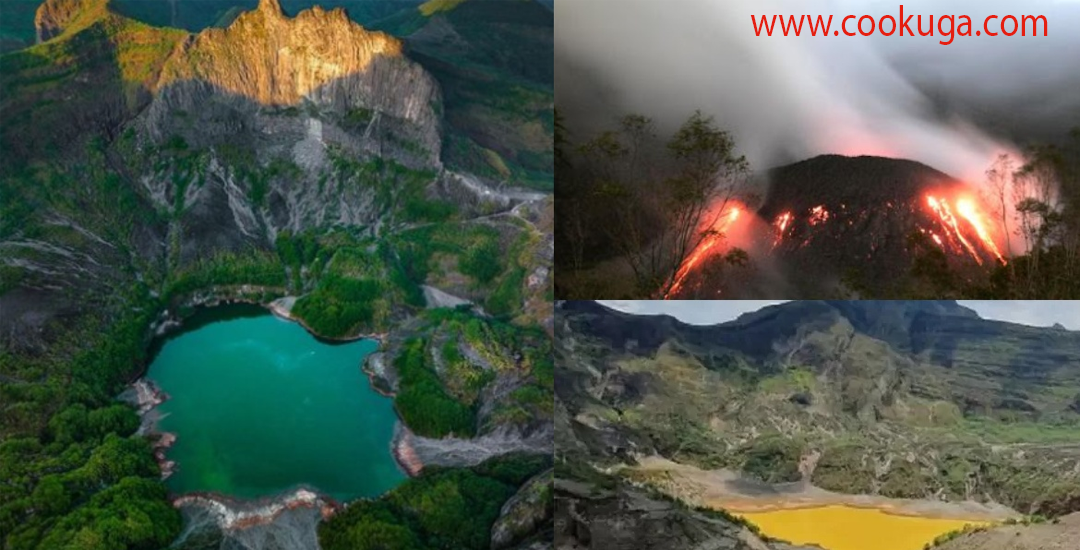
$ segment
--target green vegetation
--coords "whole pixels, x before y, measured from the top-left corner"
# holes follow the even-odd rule
[[[316,290],[298,300],[294,308],[294,314],[303,319],[317,333],[333,337],[353,336],[362,327],[383,326],[384,321],[376,322],[375,304],[383,291],[382,285],[378,281],[350,279],[333,274],[328,274],[322,278]]]
[[[742,465],[742,471],[769,483],[800,481],[799,462],[803,449],[801,443],[790,438],[774,434],[756,438],[739,452],[744,458]]]
[[[816,384],[815,375],[811,369],[803,367],[787,369],[783,374],[762,378],[758,383],[758,389],[763,392],[776,393],[799,391],[806,392],[813,390]]]
[[[405,343],[404,348],[395,360],[395,366],[400,377],[398,391],[395,397],[395,403],[404,422],[417,434],[429,437],[442,437],[452,434],[462,437],[471,437],[475,432],[475,412],[464,404],[447,394],[427,359],[426,340],[414,339]]]
[[[392,160],[387,161],[378,157],[362,161],[342,151],[330,148],[329,155],[333,168],[333,182],[339,191],[355,186],[375,193],[376,205],[383,214],[399,216],[401,222],[444,222],[456,216],[457,210],[453,204],[428,195],[428,186],[437,176],[432,170],[413,170]]]
[[[402,232],[391,239],[405,277],[413,284],[439,284],[439,280],[428,281],[435,274],[443,275],[455,269],[471,279],[475,288],[493,288],[484,305],[492,314],[509,317],[521,308],[525,276],[522,258],[528,236],[522,235],[508,247],[503,246],[499,231],[488,225],[473,223],[451,223],[435,226],[428,226]]]
[[[441,437],[452,433],[460,436],[473,435],[478,429],[475,412],[479,405],[478,394],[494,379],[497,372],[511,370],[529,376],[528,381],[501,402],[490,420],[497,423],[522,424],[553,414],[554,386],[550,339],[539,329],[526,328],[476,316],[466,308],[429,310],[423,314],[430,338],[414,338],[404,343],[393,361],[400,378],[395,404],[404,421],[414,432],[431,437]],[[461,349],[466,347],[480,359],[481,364],[465,357]],[[521,358],[517,362],[510,359],[516,355]]]
[[[180,269],[176,272],[167,288],[167,295],[174,296],[216,286],[233,285],[255,285],[278,288],[285,288],[287,283],[279,258],[269,252],[258,250],[252,250],[246,253],[234,253],[220,252],[210,257]]]
[[[309,275],[315,278],[321,273],[321,269],[326,260],[317,238],[311,231],[294,237],[290,231],[286,230],[279,233],[275,241],[275,246],[279,258],[290,274],[289,286],[292,291],[302,291],[304,287],[303,274],[305,268],[309,268]]]
[[[139,420],[129,407],[115,404],[113,397],[145,358],[144,331],[152,316],[152,305],[129,293],[128,298],[145,306],[117,320],[91,319],[74,329],[68,344],[36,357],[17,356],[0,350],[0,372],[9,382],[0,385],[0,398],[5,404],[0,417],[0,524],[4,547],[15,550],[68,548],[97,549],[164,547],[180,532],[180,514],[169,504],[147,441],[134,435]]]
[[[489,284],[501,270],[499,257],[500,251],[498,243],[495,239],[483,239],[476,245],[466,250],[460,260],[459,268],[461,272],[472,277],[480,284]]]
[[[441,358],[444,365],[443,381],[447,392],[466,405],[472,406],[476,401],[480,391],[490,382],[494,379],[495,373],[481,368],[468,361],[460,352],[458,339],[452,334],[443,343],[440,349]]]
[[[499,404],[492,416],[495,423],[525,425],[537,418],[550,417],[554,412],[554,364],[552,359],[550,338],[539,329],[522,327],[494,319],[481,318],[464,308],[432,310],[425,314],[438,337],[445,338],[439,350],[443,366],[439,373],[442,385],[462,404],[474,406],[476,397],[498,372],[514,371],[529,376],[528,382],[515,390]],[[464,358],[459,350],[466,347],[486,365],[482,367]]]
[[[550,465],[549,457],[513,455],[490,460],[472,469],[426,469],[423,475],[409,480],[393,491],[376,500],[356,502],[319,526],[319,541],[323,550],[434,550],[438,549],[485,550],[489,547],[491,526],[497,518],[502,505],[524,481]]]
[[[451,11],[459,5],[463,3],[466,0],[429,0],[419,7],[420,12],[425,16],[429,17],[437,13]]]
[[[312,266],[311,273],[319,278],[312,291],[299,298],[292,312],[319,334],[329,337],[351,337],[360,332],[372,332],[385,330],[393,318],[395,308],[403,305],[423,306],[423,294],[400,273],[390,248],[381,243],[376,246],[369,242],[357,241],[342,233],[336,233],[323,239],[322,244],[309,238],[303,246],[305,262]],[[290,241],[279,241],[279,249],[289,260],[295,278],[301,264],[294,244],[284,244]]]

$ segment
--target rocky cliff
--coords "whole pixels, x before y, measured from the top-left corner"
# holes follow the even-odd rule
[[[818,547],[795,546],[766,539],[736,518],[719,512],[691,508],[681,503],[624,485],[602,488],[590,484],[564,480],[556,483],[556,550],[692,550],[708,548],[739,550],[812,550]]]
[[[196,34],[148,26],[114,13],[106,0],[49,0],[40,7],[38,20],[47,43],[6,57],[0,122],[6,154],[2,161],[14,177],[2,181],[18,221],[0,228],[0,244],[11,253],[4,264],[26,275],[18,278],[36,289],[125,284],[127,275],[160,280],[148,271],[182,272],[221,256],[271,249],[280,234],[350,227],[359,235],[375,239],[426,222],[514,212],[504,219],[489,218],[482,223],[499,235],[504,249],[534,231],[507,220],[528,218],[531,209],[513,210],[518,204],[540,200],[544,195],[499,192],[471,174],[451,173],[443,168],[442,99],[439,85],[424,68],[409,59],[406,45],[388,34],[367,30],[349,19],[343,10],[308,9],[287,17],[276,0],[262,1],[256,10],[241,14],[229,27],[208,29]],[[25,243],[28,228],[41,224],[56,227],[55,219],[71,233],[58,244]],[[487,297],[466,279],[447,276],[432,284],[467,288],[473,300]],[[48,196],[35,197],[38,180],[83,181],[80,186],[61,184]],[[115,206],[122,203],[124,222],[117,222]],[[93,197],[76,198],[80,188]]]
[[[85,23],[103,14],[109,0],[45,0],[39,7],[35,15],[35,24],[38,43],[44,42],[60,35],[66,30],[81,23]]]
[[[502,507],[499,518],[492,527],[491,550],[505,550],[513,548],[526,549],[532,545],[552,541],[553,498],[552,487],[553,479],[552,470],[547,470],[527,481]]]
[[[437,166],[440,147],[438,113],[441,100],[436,82],[421,67],[404,57],[402,42],[384,33],[369,31],[350,21],[343,9],[324,10],[318,6],[301,12],[293,19],[284,15],[277,0],[263,0],[257,10],[244,13],[225,29],[207,29],[185,41],[166,62],[156,86],[157,94],[144,119],[151,136],[158,140],[167,139],[174,132],[191,137],[197,143],[213,139],[215,132],[207,132],[208,127],[225,134],[252,127],[266,129],[262,120],[250,120],[273,108],[303,108],[305,114],[317,113],[326,124],[347,124],[368,152],[398,158],[413,165]],[[196,120],[175,121],[176,113],[187,113]],[[207,104],[223,108],[207,111]],[[221,119],[233,119],[222,128]],[[303,130],[304,121],[295,121]]]

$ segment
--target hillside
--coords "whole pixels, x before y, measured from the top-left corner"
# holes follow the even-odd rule
[[[414,52],[413,58],[432,74],[443,88],[448,129],[442,152],[446,164],[512,187],[523,186],[545,191],[553,189],[553,41],[554,25],[551,10],[534,1],[472,0],[466,3],[449,3],[436,9],[420,9],[420,1],[398,0],[280,0],[280,5],[285,14],[294,15],[316,5],[330,12],[342,8],[349,18],[368,29],[383,30],[405,39]],[[259,0],[168,0],[149,2],[138,0],[109,0],[110,10],[128,19],[155,26],[167,26],[196,33],[211,27],[226,28],[241,13],[256,7]],[[18,49],[34,43],[33,13],[41,0],[10,0],[1,9],[3,52]]]
[[[666,497],[623,485],[598,486],[588,483],[562,480],[556,484],[556,516],[562,518],[556,536],[556,550],[583,550],[589,548],[612,550],[654,550],[684,548],[727,548],[733,550],[811,550],[815,548],[796,546],[765,539],[753,528],[735,517],[719,512],[692,508]]]
[[[373,381],[394,398],[401,434],[416,454],[410,474],[432,466],[387,496],[320,526],[323,548],[356,548],[350,533],[374,521],[424,549],[450,539],[459,548],[517,548],[551,536],[542,474],[551,464],[536,449],[549,449],[551,436],[550,287],[552,198],[517,188],[524,179],[484,177],[444,161],[446,145],[452,138],[442,86],[397,37],[359,25],[340,9],[285,10],[278,0],[262,0],[224,25],[195,32],[149,25],[122,14],[119,0],[47,0],[35,16],[44,42],[0,56],[0,197],[0,481],[0,547],[16,549],[163,548],[175,542],[187,548],[318,548],[319,513],[306,508],[251,531],[237,530],[174,509],[162,483],[153,440],[140,433],[136,411],[115,397],[145,371],[158,330],[186,320],[198,307],[236,300],[275,308],[326,340],[378,337],[384,345]],[[435,491],[459,491],[460,503],[443,508],[426,506]]]
[[[1080,454],[1075,443],[1080,412],[1080,334],[1060,329],[1037,328],[980,319],[972,311],[950,302],[802,302],[776,305],[717,326],[691,326],[665,316],[636,316],[617,312],[591,302],[561,302],[557,307],[557,449],[566,465],[632,465],[654,456],[704,469],[727,468],[760,482],[805,482],[834,492],[903,498],[1000,503],[1025,513],[1057,515],[1075,511],[1080,501]],[[661,478],[647,479],[678,491]]]
[[[886,297],[914,284],[912,270],[920,260],[926,263],[930,251],[942,253],[944,262],[952,272],[973,274],[979,266],[998,266],[1005,242],[992,231],[998,225],[985,217],[986,210],[977,195],[958,180],[922,164],[900,159],[824,155],[768,171],[769,190],[758,214],[777,231],[768,253],[781,265],[786,277],[798,287],[807,281],[845,281],[856,290],[866,289],[869,295]],[[828,296],[825,287],[800,289],[798,297]]]
[[[853,296],[887,297],[950,296],[962,290],[938,283],[985,285],[988,273],[1006,263],[1008,249],[998,221],[977,191],[959,180],[923,164],[907,160],[865,156],[823,155],[766,171],[760,178],[766,193],[756,210],[757,217],[742,216],[727,228],[730,244],[748,251],[751,265],[747,270],[731,269],[723,279],[711,280],[700,269],[690,274],[682,296],[714,296],[717,290],[730,297],[824,298]]]
[[[1032,525],[1008,525],[968,534],[961,535],[932,548],[943,550],[1068,550],[1076,547],[1076,541],[1080,540],[1080,514],[1070,514],[1055,522]]]

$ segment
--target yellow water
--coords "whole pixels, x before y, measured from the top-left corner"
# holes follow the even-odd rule
[[[962,528],[967,524],[985,525],[987,522],[929,518],[888,514],[879,509],[861,508],[837,505],[821,507],[738,514],[750,522],[756,524],[764,534],[798,544],[817,544],[829,550],[922,550],[925,544],[944,533]]]

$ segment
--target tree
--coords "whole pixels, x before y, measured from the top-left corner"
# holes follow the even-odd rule
[[[635,278],[635,292],[640,295],[662,297],[668,296],[676,282],[677,273],[692,251],[707,239],[718,237],[717,222],[728,213],[728,204],[749,174],[749,166],[744,156],[736,156],[734,142],[730,134],[717,128],[712,118],[696,111],[661,148],[658,144],[652,121],[645,117],[634,115],[624,117],[618,132],[606,132],[582,148],[583,155],[590,160],[596,182],[597,205],[610,211],[610,222],[601,227],[610,242],[627,262]]]
[[[1054,242],[1062,243],[1062,236],[1058,232],[1063,220],[1059,189],[1058,175],[1062,159],[1054,146],[1039,146],[1029,149],[1025,163],[1014,174],[1013,196],[1021,233],[1028,251],[1024,281],[1024,290],[1028,296],[1039,296],[1039,280],[1045,276],[1041,272],[1042,257],[1047,248]]]
[[[568,166],[568,161],[564,154],[565,148],[568,145],[567,134],[563,121],[556,108],[554,116],[555,120],[555,127],[554,142],[555,150],[556,170]]]
[[[1012,159],[1008,154],[1000,154],[991,167],[986,171],[986,175],[990,194],[988,202],[991,206],[994,214],[998,219],[1006,239],[1006,248],[1008,257],[1013,257],[1008,220],[1008,198],[1012,183],[1013,175],[1015,171]]]

